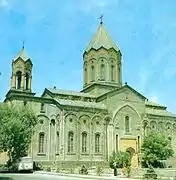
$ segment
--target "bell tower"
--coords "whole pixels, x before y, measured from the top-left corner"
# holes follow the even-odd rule
[[[120,88],[122,85],[122,67],[121,58],[122,54],[121,54],[120,50],[109,35],[104,25],[101,16],[101,21],[97,31],[85,50],[84,54],[83,55],[83,75],[84,79],[83,84],[83,92],[91,92],[95,94],[102,94],[115,88]]]
[[[27,55],[24,46],[23,46],[21,50],[18,54],[12,61],[12,71],[11,80],[10,89],[6,96],[6,98],[8,98],[10,94],[10,97],[16,94],[20,94],[18,93],[22,94],[20,95],[24,94],[28,96],[34,96],[35,94],[36,93],[32,93],[32,69],[33,65],[31,60]]]
[[[22,49],[20,52],[12,61],[12,68],[11,85],[11,89],[14,90],[26,92],[31,92],[32,84],[32,69],[33,65],[31,60],[27,56],[24,47],[24,45]]]

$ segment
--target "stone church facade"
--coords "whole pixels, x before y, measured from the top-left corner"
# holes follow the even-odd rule
[[[29,151],[29,155],[33,157],[35,161],[45,164],[61,164],[67,166],[71,164],[79,165],[84,164],[93,165],[96,163],[107,163],[109,158],[113,151],[126,151],[130,153],[132,157],[132,166],[137,168],[140,164],[141,144],[144,136],[150,131],[159,131],[163,133],[170,139],[173,148],[176,153],[176,115],[169,112],[165,106],[149,101],[146,97],[138,92],[127,84],[122,82],[122,55],[119,49],[109,35],[105,28],[104,24],[101,22],[96,33],[90,42],[83,55],[83,90],[79,92],[62,90],[55,88],[46,88],[40,97],[36,96],[32,91],[32,60],[28,58],[23,47],[21,51],[12,61],[12,67],[11,86],[4,101],[31,107],[38,117],[39,122],[36,126]]]

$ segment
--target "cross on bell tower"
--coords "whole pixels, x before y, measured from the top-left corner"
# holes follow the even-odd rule
[[[103,24],[103,16],[102,14],[99,18],[100,20],[100,24]]]

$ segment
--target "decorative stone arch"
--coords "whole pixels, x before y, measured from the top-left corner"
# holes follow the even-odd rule
[[[26,73],[25,71],[24,78],[25,76],[24,83],[24,89],[26,90],[30,90],[30,84],[31,72],[27,71]]]
[[[143,128],[148,126],[149,125],[149,121],[145,120],[141,123],[143,124]]]
[[[113,123],[115,123],[115,118],[118,113],[122,108],[127,107],[128,107],[134,110],[138,116],[142,123],[142,118],[138,111],[134,108],[132,106],[130,103],[126,103],[122,105],[115,111],[115,113],[113,115]]]
[[[60,114],[59,112],[56,116],[57,123],[59,124],[60,122]]]
[[[89,64],[89,71],[90,81],[93,82],[96,80],[96,66],[95,62],[96,62],[95,58],[91,58],[93,59],[90,59]]]
[[[102,81],[106,80],[107,72],[108,62],[106,57],[101,57],[98,59],[98,63],[99,75],[99,80],[103,80]]]
[[[142,122],[142,126],[144,133],[144,137],[147,133],[149,125],[149,121],[145,120]]]
[[[151,120],[150,123],[151,130],[157,130],[158,128],[158,126],[156,125],[158,125],[156,121],[155,120]]]
[[[71,118],[73,121],[73,123],[77,123],[78,121],[78,116],[76,114],[72,113],[68,113],[68,115],[67,113],[64,120],[66,124],[67,122],[68,124],[67,120],[69,116],[74,117],[74,121],[73,118]]]
[[[83,66],[84,64],[84,68],[86,66],[87,67],[88,62],[86,61],[88,60],[84,61]]]
[[[166,130],[167,132],[172,130],[172,126],[171,122],[167,121],[169,122],[166,122],[165,126],[166,124],[165,128],[166,126]]]
[[[38,114],[40,115],[37,115],[38,120],[40,118],[46,118],[48,121],[48,123],[50,119],[48,118],[49,117],[43,114]]]
[[[79,124],[81,121],[86,119],[87,121],[87,118],[90,124],[90,119],[91,119],[89,115],[88,115],[83,114],[79,116],[78,120]],[[87,122],[86,121],[86,123],[87,123]]]
[[[104,117],[104,123],[107,124],[112,124],[112,118],[111,117],[107,115],[107,116]]]
[[[20,89],[22,86],[22,77],[23,75],[21,70],[17,70],[19,71],[16,71],[15,76],[15,85],[16,89]]]
[[[100,124],[101,119],[100,115],[94,115],[91,119],[91,123],[93,124],[97,124],[98,121]],[[97,121],[97,119],[98,119],[98,120]]]

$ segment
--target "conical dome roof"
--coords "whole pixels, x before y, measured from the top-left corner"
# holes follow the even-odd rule
[[[119,51],[119,49],[115,43],[109,35],[105,28],[104,24],[102,23],[101,22],[96,33],[90,42],[85,51],[86,52],[87,52],[92,49],[96,49],[97,50],[102,47],[104,47],[106,49],[114,48],[117,51]]]

